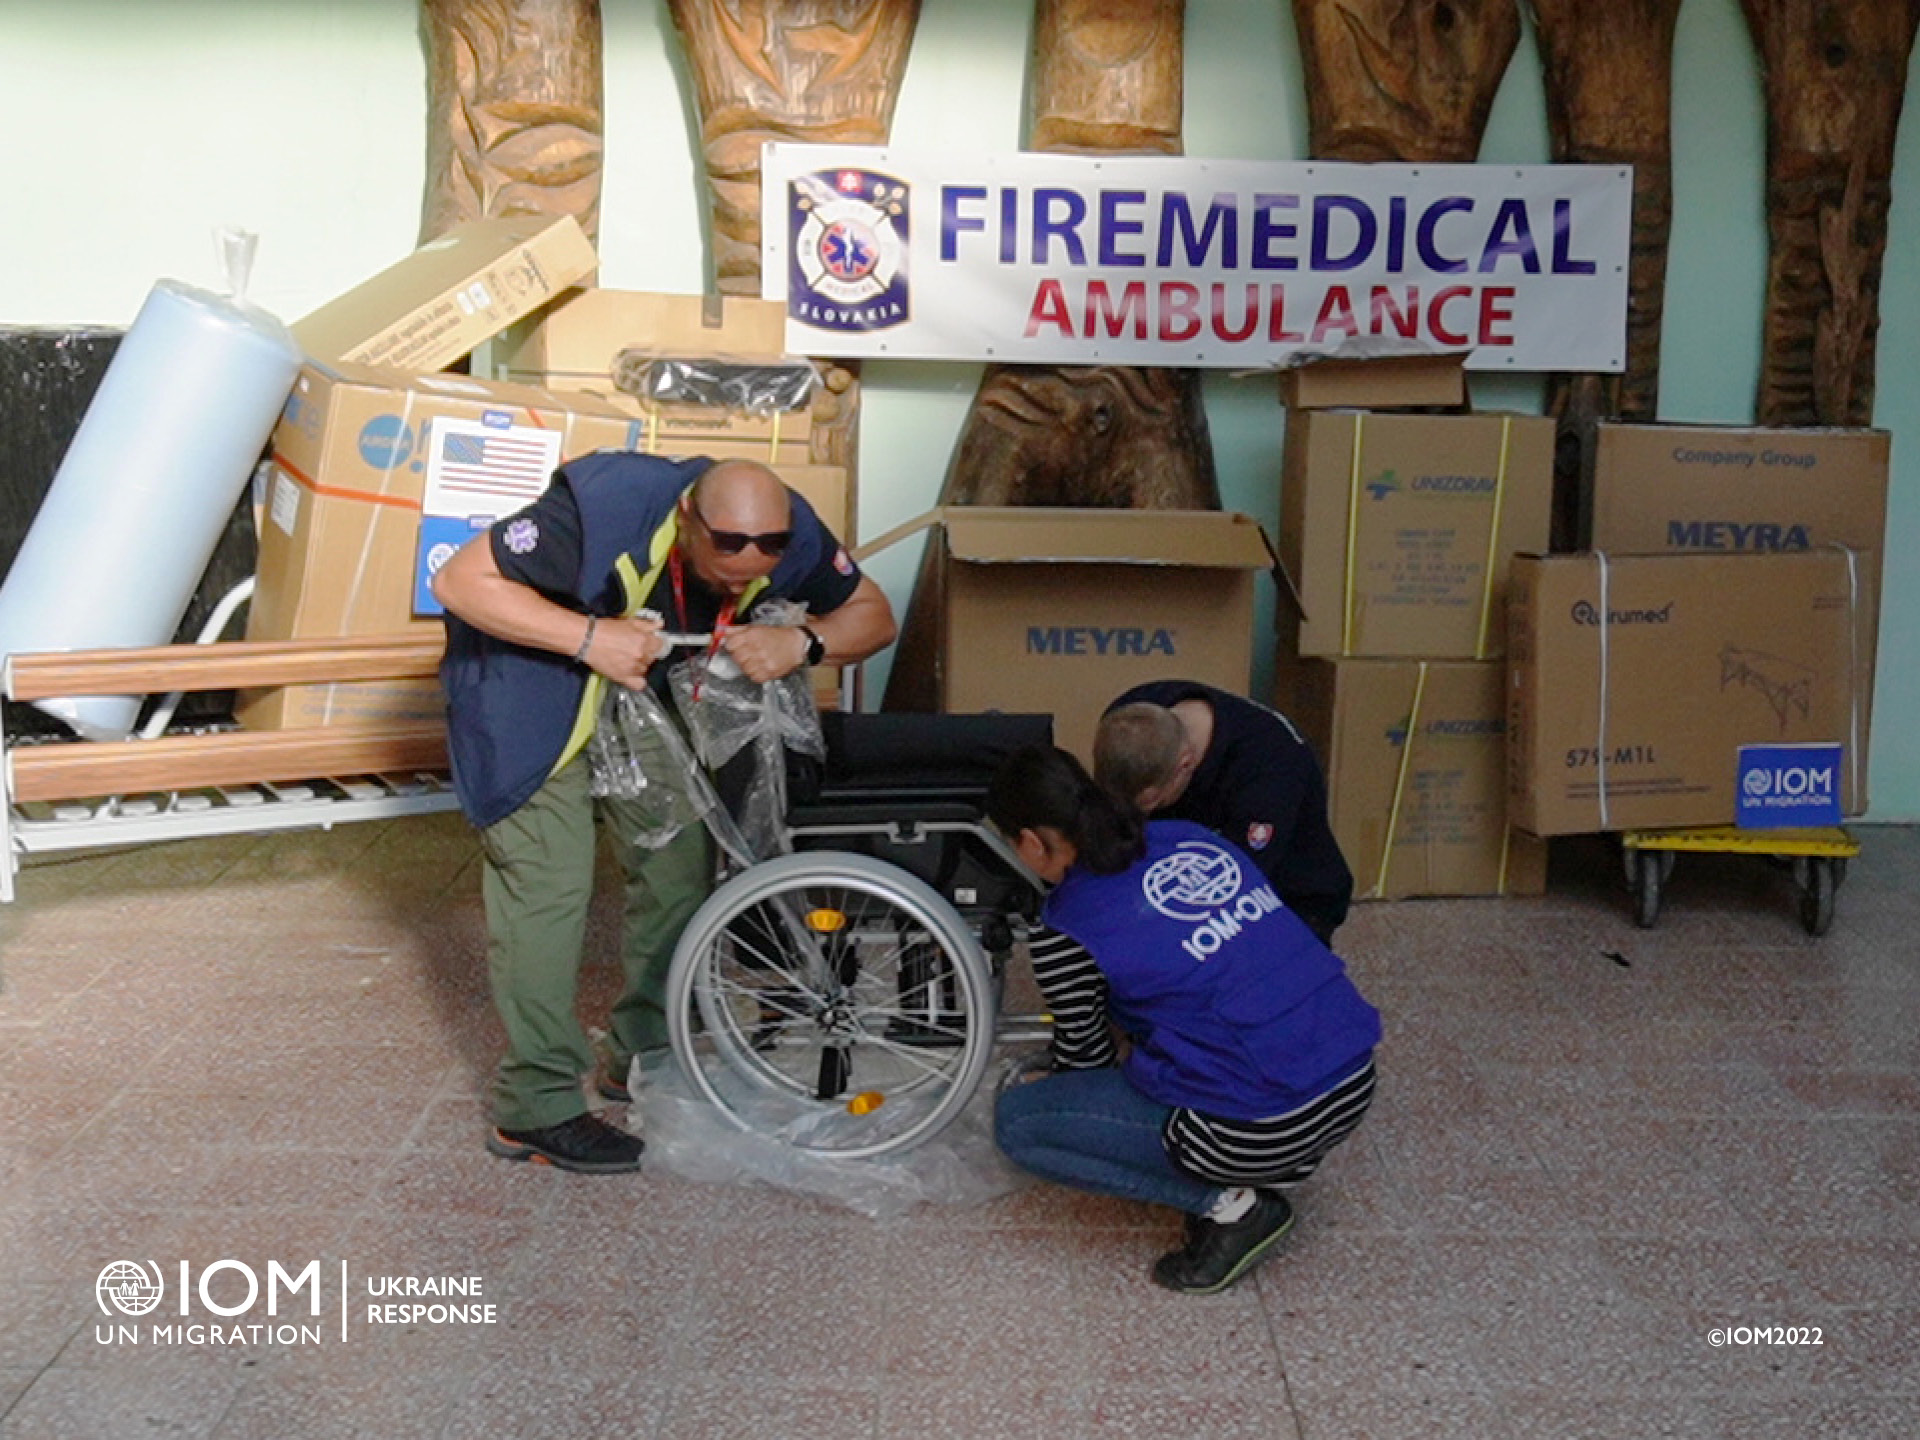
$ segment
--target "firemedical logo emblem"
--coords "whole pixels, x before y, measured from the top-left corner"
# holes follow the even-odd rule
[[[800,176],[791,183],[789,195],[791,241],[790,316],[816,328],[860,333],[888,328],[909,319],[907,259],[908,187],[904,182],[863,170],[843,169]]]

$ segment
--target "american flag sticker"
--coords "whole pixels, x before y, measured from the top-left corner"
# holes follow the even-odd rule
[[[558,432],[529,426],[496,428],[481,421],[442,416],[434,418],[427,444],[427,472],[423,508],[426,515],[463,516],[479,513],[506,514],[517,510],[543,493],[559,460],[561,438]]]

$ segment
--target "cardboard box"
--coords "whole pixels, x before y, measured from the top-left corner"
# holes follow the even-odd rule
[[[894,661],[884,709],[960,712],[992,710],[1053,714],[1057,743],[1087,759],[1098,718],[1112,698],[1134,684],[1154,679],[1190,678],[1245,695],[1251,677],[1254,575],[1272,564],[1271,548],[1257,523],[1245,515],[1216,512],[1015,507],[950,507],[931,512],[864,547],[869,555],[927,527],[933,529],[908,630]]]
[[[438,371],[594,271],[598,263],[594,246],[571,215],[483,219],[457,227],[293,325],[293,334],[309,358],[322,363],[348,362],[386,365],[417,372]]]
[[[255,589],[247,630],[248,639],[290,639],[440,628],[438,619],[420,619],[416,607],[423,557],[535,498],[560,460],[601,448],[629,448],[636,429],[630,417],[588,400],[450,375],[413,375],[380,366],[303,367],[272,439]],[[437,683],[420,681],[385,684],[287,687],[243,695],[236,714],[250,728],[437,718],[443,710]],[[429,487],[443,481],[466,496],[466,515],[440,517],[452,536],[422,524]],[[503,469],[488,462],[503,443],[508,462]]]
[[[1508,719],[1509,791],[1514,823],[1538,835],[1733,823],[1739,746],[1842,743],[1841,804],[1845,814],[1859,814],[1867,803],[1865,616],[1842,552],[1825,551],[1745,555],[1607,556],[1592,554],[1521,558],[1515,561],[1510,614]]]
[[[1422,407],[1456,407],[1466,403],[1465,351],[1376,356],[1359,360],[1323,355],[1279,371],[1280,400],[1291,409],[1354,408],[1376,410]]]
[[[1876,579],[1885,537],[1891,437],[1887,431],[1864,429],[1792,429],[1605,423],[1597,427],[1591,511],[1584,519],[1586,547],[1610,552],[1635,553],[1798,550],[1838,542],[1873,555]]]
[[[1502,653],[1505,573],[1514,552],[1547,549],[1551,511],[1554,422],[1548,418],[1499,415],[1394,415],[1369,412],[1303,411],[1289,417],[1282,496],[1281,561],[1300,605],[1298,653],[1322,657],[1491,658]]]
[[[1356,899],[1544,893],[1548,848],[1542,839],[1514,830],[1507,821],[1506,672],[1501,662],[1382,660],[1305,660],[1282,672],[1280,703],[1320,754],[1327,776],[1331,827],[1356,878]]]
[[[1603,424],[1597,427],[1591,516],[1586,517],[1593,548],[1611,552],[1661,553],[1802,550],[1838,543],[1859,551],[1859,587],[1865,610],[1864,638],[1867,694],[1872,693],[1887,512],[1891,436],[1882,430]]]
[[[670,355],[777,359],[785,353],[785,307],[781,303],[740,296],[688,296],[606,289],[574,290],[508,329],[491,347],[493,372],[504,380],[566,392],[588,393],[642,421],[642,440],[635,448],[651,453],[756,459],[780,469],[807,462],[813,421],[810,407],[759,416],[736,410],[680,404],[648,404],[616,388],[613,378],[620,355],[632,349]]]
[[[592,384],[611,385],[616,360],[625,349],[647,349],[659,352],[737,356],[779,356],[785,354],[785,304],[753,297],[678,295],[611,289],[573,289],[504,331],[491,349],[496,372],[573,376]]]

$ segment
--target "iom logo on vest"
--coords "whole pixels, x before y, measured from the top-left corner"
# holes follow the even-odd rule
[[[1142,881],[1143,895],[1153,908],[1173,920],[1194,925],[1182,946],[1196,961],[1204,961],[1244,929],[1283,907],[1269,884],[1241,893],[1242,875],[1238,861],[1221,846],[1189,840],[1149,867]]]
[[[1839,787],[1842,746],[1838,744],[1798,744],[1794,745],[1747,745],[1739,748],[1736,819],[1738,827],[1758,829],[1839,825],[1841,818]]]

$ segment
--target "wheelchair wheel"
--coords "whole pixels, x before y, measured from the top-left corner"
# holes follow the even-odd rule
[[[840,852],[806,852],[755,865],[721,886],[695,914],[678,944],[668,979],[668,1016],[675,1057],[693,1086],[739,1128],[835,1157],[865,1158],[908,1148],[935,1135],[967,1105],[986,1067],[993,1041],[994,1003],[989,968],[977,941],[950,905],[916,877],[875,858]]]

